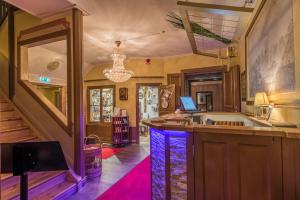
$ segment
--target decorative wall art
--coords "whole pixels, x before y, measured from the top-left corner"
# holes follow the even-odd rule
[[[128,100],[128,88],[119,88],[119,99],[122,100]]]
[[[265,92],[269,95],[287,92],[294,92],[296,87],[295,68],[294,41],[293,24],[293,0],[267,0],[253,26],[246,36],[247,73],[248,99],[252,100],[257,92]]]
[[[164,85],[159,87],[159,95],[158,110],[160,114],[161,115],[165,114],[172,113],[176,110],[176,101],[175,84],[170,84],[172,85]]]

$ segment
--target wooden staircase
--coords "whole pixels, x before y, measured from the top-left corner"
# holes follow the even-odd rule
[[[75,180],[72,176],[68,171],[57,171],[51,172],[30,173],[28,178],[29,180],[29,200],[35,200],[66,199],[73,194],[77,192],[77,184]],[[0,143],[25,142],[34,141],[38,141],[38,139],[33,133],[31,129],[22,118],[15,108],[13,104],[5,97],[0,90]],[[10,174],[0,174],[1,194],[1,200],[16,200],[20,199],[19,195],[20,185],[19,186],[20,179],[19,177],[15,177]]]

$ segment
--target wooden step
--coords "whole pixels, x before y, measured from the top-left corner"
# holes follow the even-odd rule
[[[13,111],[14,110],[10,103],[6,102],[0,102],[0,112],[9,111]]]
[[[20,180],[20,177],[18,176],[14,176],[11,174],[6,174],[6,177],[4,177],[1,183],[1,191],[6,190],[13,187],[18,184],[19,184]],[[32,179],[33,179],[39,176],[43,176],[46,172],[41,172],[37,173],[29,173],[29,180]]]
[[[8,121],[13,120],[21,119],[21,118],[16,111],[8,111],[4,112],[1,112],[0,115],[0,122],[4,121]]]
[[[5,180],[13,176],[11,175],[13,174],[0,174],[0,179],[1,183]]]
[[[7,103],[8,102],[6,98],[5,98],[0,95],[0,103]]]
[[[77,187],[76,183],[67,181],[65,181],[61,183],[57,185],[56,185],[49,190],[39,195],[32,198],[32,200],[61,200],[66,199],[71,196],[77,192]]]
[[[65,172],[59,171],[55,171],[57,172],[49,172],[31,173],[29,176],[29,182],[28,180],[29,188],[29,195],[34,194],[39,195],[44,189],[42,188],[49,187],[47,184],[52,185],[53,183],[57,183],[58,184],[64,181],[65,179]],[[19,178],[17,177],[12,177],[7,180],[2,183],[1,195],[1,199],[19,199],[19,190],[20,192]],[[5,186],[5,184],[9,184],[9,187]],[[52,181],[52,184],[49,183]],[[10,180],[9,179],[12,179],[12,181]]]
[[[0,135],[4,133],[7,133],[12,132],[10,133],[17,131],[29,130],[29,127],[25,125],[21,126],[9,127],[1,127],[0,125]]]
[[[0,144],[3,143],[11,143],[22,142],[26,142],[37,141],[37,137],[28,133],[28,134],[13,136],[0,137]]]
[[[17,119],[13,120],[9,120],[1,121],[0,124],[0,131],[5,129],[6,128],[16,127],[25,126],[25,124],[23,120],[21,119]]]

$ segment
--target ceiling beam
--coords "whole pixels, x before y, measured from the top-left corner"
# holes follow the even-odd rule
[[[226,14],[230,14],[230,12],[236,13],[234,12],[243,13],[252,13],[254,10],[254,8],[241,7],[229,6],[225,5],[209,4],[192,2],[178,1],[177,4],[180,7],[186,10],[205,11],[208,9],[212,11],[214,11],[215,9],[216,13],[214,14],[219,14],[216,12],[220,11],[227,12]],[[222,12],[221,14],[223,14]]]
[[[183,23],[184,27],[188,37],[193,53],[196,54],[197,52],[197,45],[195,40],[194,33],[193,33],[189,18],[188,13],[186,10],[180,9],[180,13]]]

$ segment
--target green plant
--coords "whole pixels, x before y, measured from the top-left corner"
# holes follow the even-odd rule
[[[198,24],[198,23],[191,21],[190,20],[191,29],[192,27],[192,32],[196,34],[210,38],[212,38],[225,44],[229,44],[232,43],[232,40],[230,40],[212,32]],[[184,26],[183,22],[180,16],[173,12],[169,12],[167,15],[168,19],[166,20],[169,22],[175,27],[181,29],[185,29]]]

